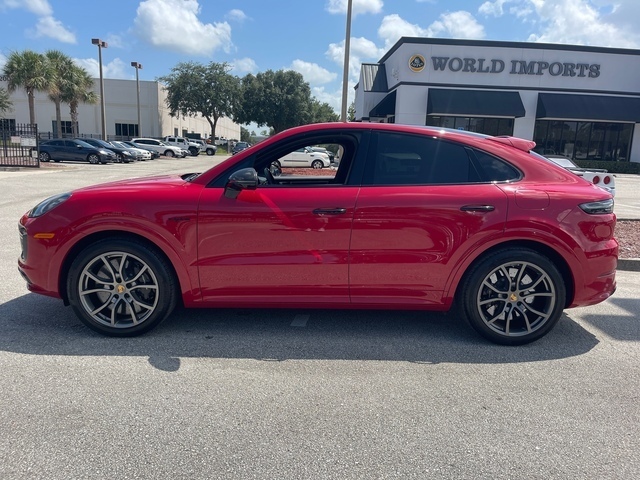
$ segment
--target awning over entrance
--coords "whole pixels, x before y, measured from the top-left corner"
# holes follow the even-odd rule
[[[640,98],[590,95],[560,94],[539,93],[536,117],[540,119],[548,118],[557,119],[572,119],[590,121],[640,122]]]
[[[467,90],[435,89],[430,88],[428,92],[427,107],[427,115],[453,115],[483,117],[521,117],[525,116],[525,110],[518,92],[508,91],[489,91]]]
[[[385,117],[388,115],[395,115],[396,103],[396,89],[394,91],[385,96],[374,108],[370,110],[369,115],[370,118],[375,117]]]

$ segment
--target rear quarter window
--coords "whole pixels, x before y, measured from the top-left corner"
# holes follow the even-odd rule
[[[488,182],[504,182],[517,180],[521,178],[521,172],[505,161],[482,151],[477,150],[473,150],[473,154],[477,163],[483,181]]]

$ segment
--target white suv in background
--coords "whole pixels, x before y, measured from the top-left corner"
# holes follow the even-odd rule
[[[175,157],[184,158],[186,151],[178,147],[169,145],[160,140],[148,138],[134,138],[130,141],[142,145],[147,148],[157,151],[161,155],[169,157]]]
[[[201,149],[201,145],[189,139],[183,137],[177,136],[164,136],[163,142],[169,145],[178,147],[189,152],[193,156],[199,155]]]

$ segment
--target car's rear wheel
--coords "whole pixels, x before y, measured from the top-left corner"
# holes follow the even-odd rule
[[[521,345],[537,340],[548,333],[558,321],[564,308],[566,296],[565,284],[557,268],[548,258],[532,250],[524,248],[508,248],[488,255],[473,267],[466,275],[462,285],[462,296],[464,312],[468,321],[475,330],[490,341],[506,345]]]
[[[213,156],[215,154],[215,150],[214,150],[210,148],[206,150],[206,154],[209,156]]]
[[[322,169],[324,165],[322,161],[320,160],[314,160],[312,163],[312,168],[317,169]]]
[[[169,315],[176,305],[178,292],[174,273],[167,261],[154,249],[134,240],[120,239],[106,239],[97,242],[88,247],[77,256],[71,266],[68,277],[67,289],[69,301],[80,320],[88,327],[100,333],[111,336],[135,336],[146,332],[155,327]]]
[[[88,155],[87,159],[90,164],[96,164],[100,163],[100,157],[96,154],[92,154]]]
[[[175,154],[172,150],[168,150],[164,152],[164,155],[167,157],[174,157],[175,155]]]
[[[39,161],[42,162],[50,162],[51,158],[49,154],[45,152],[41,152],[39,155]]]

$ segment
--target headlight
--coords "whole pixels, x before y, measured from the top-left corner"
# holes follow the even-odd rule
[[[105,155],[109,156],[111,153],[110,151],[104,150],[99,150],[99,152],[101,155]]]
[[[48,198],[37,205],[26,214],[32,218],[40,217],[41,216],[63,203],[71,197],[71,193],[67,193],[59,194]]]
[[[124,150],[123,155],[127,156],[131,156],[133,154],[129,153],[131,152],[125,151]]]

